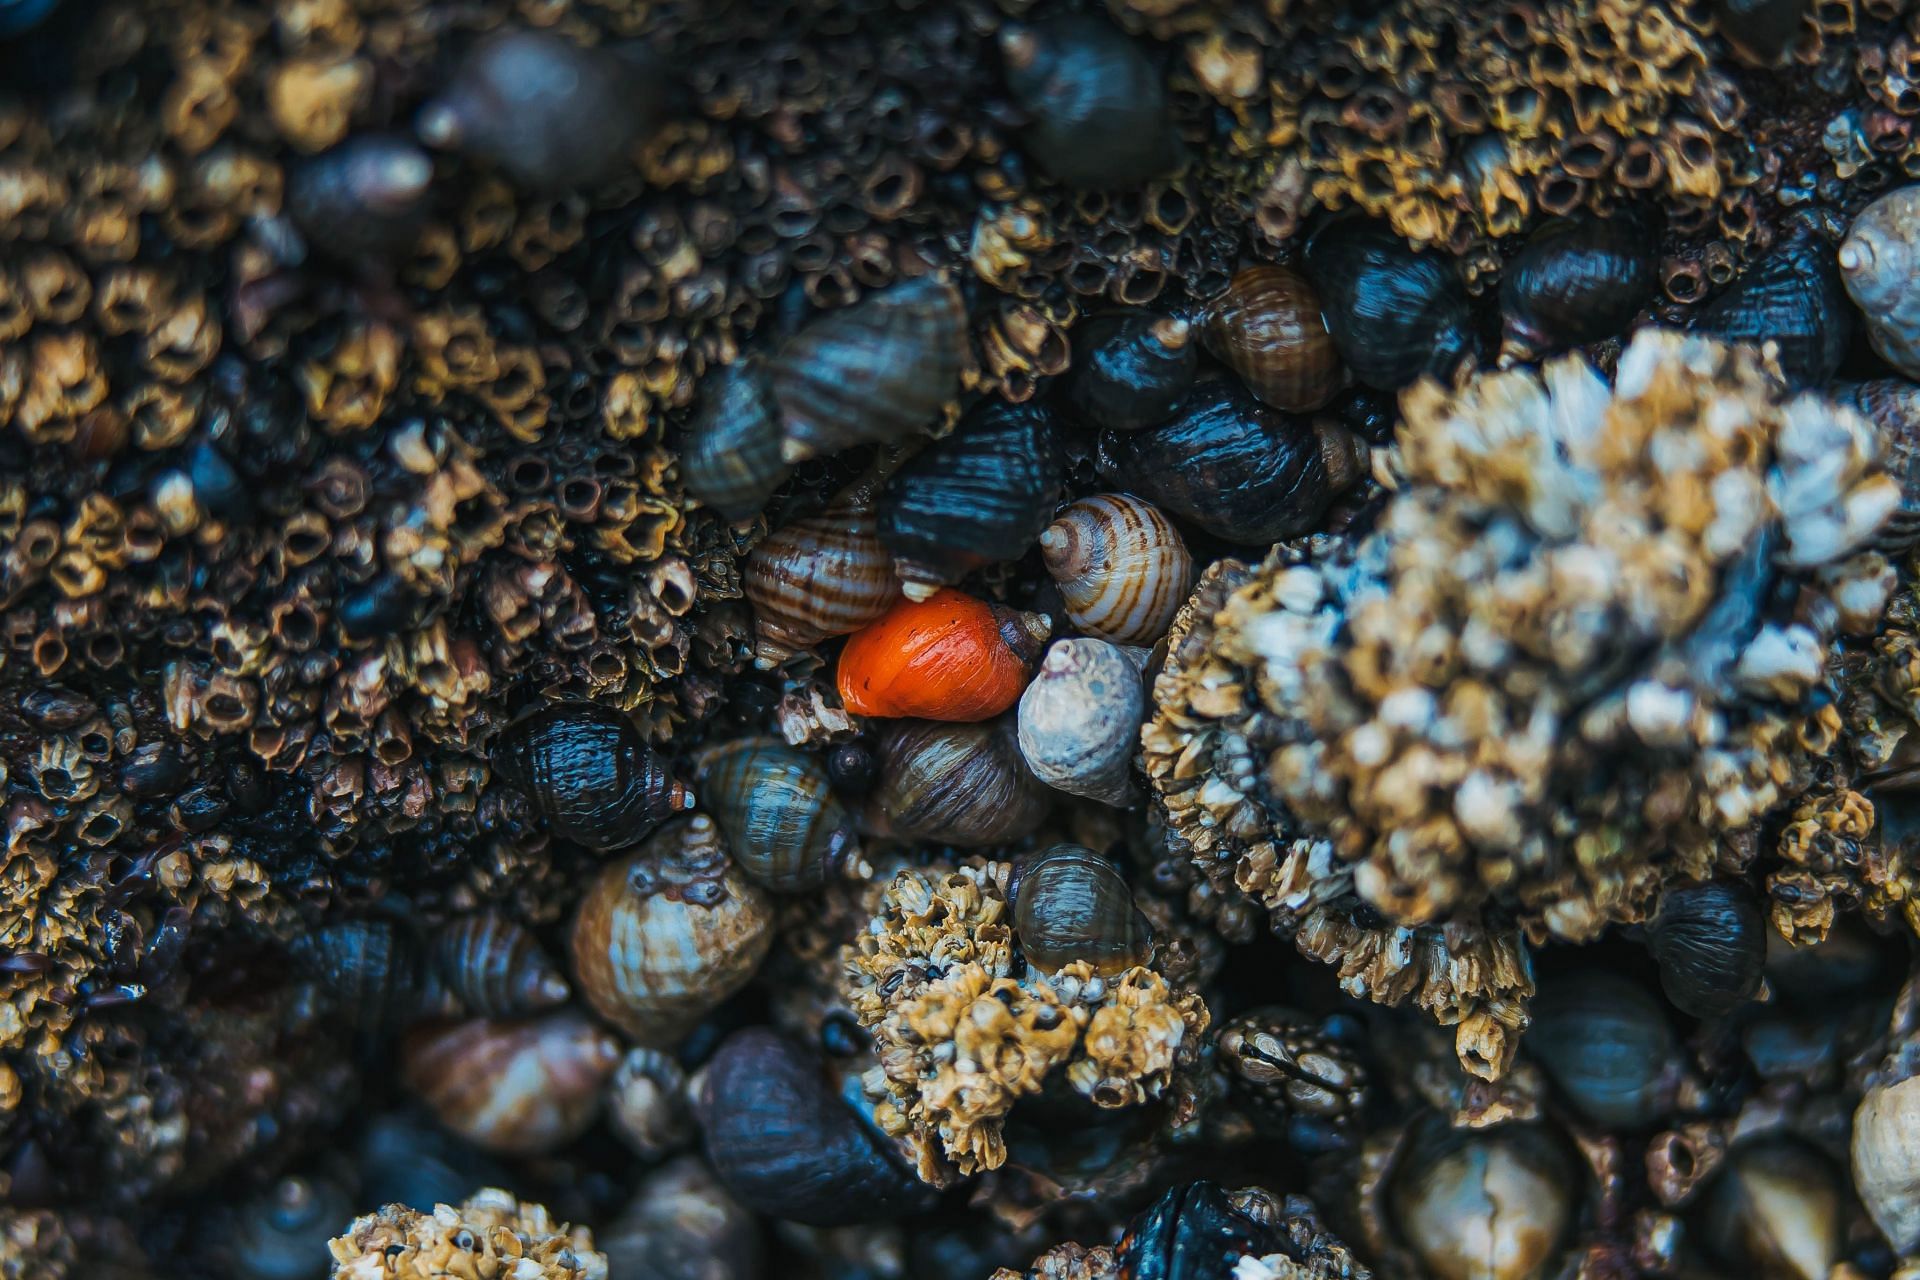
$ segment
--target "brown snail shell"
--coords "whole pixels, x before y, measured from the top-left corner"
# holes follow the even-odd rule
[[[509,1017],[529,1014],[565,1002],[571,992],[567,982],[531,933],[518,923],[489,910],[458,918],[436,931],[429,951],[439,980],[468,1014],[485,1017]]]
[[[693,1119],[685,1097],[687,1073],[671,1055],[656,1049],[636,1047],[628,1051],[613,1074],[609,1089],[609,1117],[616,1132],[642,1160],[655,1161],[689,1142],[694,1135]]]
[[[1036,777],[1056,789],[1114,806],[1130,805],[1139,795],[1131,779],[1131,761],[1139,747],[1141,727],[1146,718],[1146,699],[1140,670],[1131,657],[1107,641],[1085,638],[1056,641],[1049,649],[1036,675],[1021,696],[1018,713],[1018,738],[1023,757]]]
[[[1193,560],[1178,530],[1157,506],[1128,494],[1100,494],[1078,500],[1064,509],[1040,536],[1042,560],[1058,586],[1069,618],[1081,631],[1120,644],[1151,646],[1165,633],[1189,593],[1194,575]]]
[[[1097,974],[1112,975],[1147,961],[1152,948],[1151,928],[1135,906],[1132,892],[1115,863],[1082,846],[1062,843],[1049,847],[1021,866],[1013,889],[1015,932],[1030,963],[1049,974],[1076,960],[1089,963]]]
[[[863,820],[873,833],[900,839],[936,840],[968,847],[1003,843],[1032,833],[1050,808],[1050,790],[1032,774],[1019,753],[1013,717],[1005,715],[996,721],[969,723],[904,720],[887,721],[877,737],[881,774],[868,800]]]
[[[857,870],[861,865],[853,821],[836,794],[822,761],[767,735],[726,741],[704,750],[699,757],[696,775],[708,806],[720,826],[735,863],[751,878],[775,892],[803,892]]]
[[[632,721],[621,712],[596,703],[575,701],[543,705],[509,725],[496,743],[492,758],[497,771],[524,791],[556,835],[599,853],[639,843],[665,818],[693,807],[694,796],[671,776],[664,761],[646,745]]]
[[[1905,1256],[1920,1247],[1920,1077],[1869,1087],[1854,1113],[1851,1135],[1851,1166],[1855,1188],[1875,1224],[1894,1249]]]
[[[1873,546],[1886,552],[1904,552],[1920,542],[1920,384],[1893,377],[1833,385],[1828,392],[1836,403],[1855,410],[1875,425],[1881,446],[1882,464],[1900,485],[1901,502],[1876,535]]]
[[[893,573],[891,556],[879,538],[875,507],[882,477],[869,474],[839,493],[824,512],[788,523],[761,541],[749,556],[743,572],[743,587],[754,608],[756,667],[769,670],[826,638],[851,633],[883,615],[900,595],[900,583]]]
[[[617,1041],[580,1012],[565,1009],[528,1020],[504,1021],[485,1019],[423,1024],[407,1036],[402,1049],[402,1077],[450,1131],[484,1149],[505,1154],[532,1155],[554,1150],[584,1133],[597,1113],[606,1081],[621,1056]]]
[[[1915,278],[1920,269],[1920,186],[1907,186],[1884,194],[1865,208],[1854,220],[1836,258],[1845,288],[1864,316],[1874,349],[1891,365],[1908,377],[1920,378],[1920,285]]]
[[[1260,264],[1236,273],[1225,292],[1210,305],[1204,332],[1208,350],[1234,371],[1259,400],[1289,412],[1308,412],[1326,405],[1345,383],[1345,374],[1337,349],[1323,319],[1319,297],[1304,276],[1290,267]]]
[[[713,818],[699,814],[665,828],[630,856],[604,868],[583,897],[571,933],[572,966],[578,988],[596,1012],[644,1046],[668,1047],[754,975],[771,942],[772,909],[767,896],[730,862]]]

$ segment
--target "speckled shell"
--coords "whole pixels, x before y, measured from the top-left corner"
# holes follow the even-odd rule
[[[1237,383],[1222,378],[1196,387],[1172,421],[1140,432],[1103,432],[1096,463],[1102,476],[1225,540],[1257,545],[1299,535],[1315,527],[1335,496],[1364,471],[1365,448],[1345,429],[1329,422],[1311,423],[1262,404]]]
[[[718,372],[703,382],[701,406],[688,423],[679,471],[688,492],[732,521],[745,521],[757,514],[790,473],[781,455],[780,425],[764,372],[754,361],[741,361]]]
[[[1662,896],[1657,913],[1647,928],[1648,947],[1660,965],[1661,986],[1670,1001],[1684,1011],[1700,1018],[1722,1017],[1755,997],[1760,991],[1769,930],[1760,904],[1753,892],[1742,882],[1710,881],[1670,887]]]
[[[1031,545],[1059,502],[1062,474],[1056,450],[1054,415],[1041,404],[1010,404],[996,399],[984,401],[966,416],[953,434],[922,451],[892,476],[879,502],[878,529],[909,599],[923,599],[985,564],[1018,559]]]
[[[862,818],[875,835],[943,841],[967,848],[1019,839],[1037,828],[1050,806],[1050,790],[1030,772],[1020,754],[1011,717],[979,724],[955,724],[918,720],[889,721],[877,737],[881,771]]]
[[[1920,378],[1920,186],[1907,186],[1884,194],[1860,212],[1838,250],[1837,261],[1846,290],[1863,314],[1874,349],[1891,365],[1910,378]]]
[[[863,443],[897,442],[932,428],[941,409],[958,395],[968,359],[965,306],[954,287],[931,276],[899,283],[813,321],[788,340],[773,362],[770,382],[783,420],[783,457],[791,463]]]
[[[529,1020],[505,1021],[482,1019],[424,1024],[405,1037],[400,1070],[407,1085],[425,1101],[442,1124],[466,1140],[492,1152],[532,1156],[556,1149],[585,1132],[599,1109],[603,1089],[621,1054],[616,1040],[579,1011],[562,1010]]]
[[[1854,1113],[1851,1135],[1851,1165],[1855,1186],[1874,1223],[1898,1253],[1906,1255],[1920,1248],[1920,1077],[1869,1087]]]
[[[1794,236],[1736,279],[1729,288],[1696,311],[1691,327],[1695,331],[1758,347],[1770,341],[1776,344],[1778,364],[1790,387],[1818,387],[1829,381],[1845,356],[1852,328],[1852,314],[1832,247],[1818,235],[1802,233]]]
[[[703,800],[723,831],[735,864],[756,882],[777,892],[801,892],[816,888],[858,864],[858,844],[851,818],[836,796],[822,760],[765,735],[726,741],[702,751],[695,769]]]
[[[1024,759],[1036,777],[1056,789],[1111,805],[1127,806],[1139,797],[1131,779],[1131,761],[1139,747],[1140,730],[1147,712],[1142,674],[1134,661],[1117,646],[1095,638],[1058,640],[1049,649],[1038,673],[1021,696],[1018,715],[1018,739]]]
[[[1589,971],[1559,976],[1555,982],[1544,982],[1531,1006],[1534,1033],[1523,1041],[1579,1113],[1602,1128],[1640,1128],[1658,1119],[1671,1103],[1672,1066],[1675,1046],[1671,1027],[1659,1002],[1638,984],[1606,971]]]
[[[1080,499],[1064,509],[1039,538],[1044,565],[1058,587],[1071,623],[1088,634],[1121,644],[1150,646],[1159,640],[1188,596],[1194,577],[1193,560],[1180,533],[1155,505],[1128,494],[1102,494]]]
[[[900,584],[892,570],[890,555],[878,537],[874,503],[878,477],[865,477],[842,491],[822,514],[790,522],[761,541],[749,556],[743,572],[744,593],[754,606],[756,665],[769,670],[826,638],[851,632],[881,616],[900,596]]]
[[[1875,537],[1874,547],[1888,552],[1903,552],[1920,543],[1920,385],[1903,379],[1889,378],[1833,385],[1828,391],[1833,400],[1862,414],[1878,428],[1882,464],[1901,486],[1901,502]]]
[[[493,911],[462,916],[441,927],[433,936],[429,954],[440,981],[468,1014],[486,1017],[508,1017],[529,1014],[564,1002],[571,992],[567,982],[530,932],[519,924]]]
[[[1014,929],[1029,963],[1049,974],[1074,961],[1086,961],[1098,973],[1110,976],[1147,961],[1151,953],[1151,929],[1134,904],[1132,891],[1115,864],[1083,846],[1057,843],[1021,865],[1014,893]]]
[[[1241,377],[1251,392],[1265,403],[1289,412],[1304,412],[1323,407],[1345,383],[1345,372],[1322,315],[1320,297],[1304,276],[1287,266],[1259,265],[1240,270],[1209,308],[1204,332],[1208,350]]]
[[[1009,88],[1030,119],[1021,139],[1026,150],[1051,177],[1068,185],[1099,188],[1131,185],[1169,174],[1181,164],[1182,148],[1168,116],[1162,79],[1137,43],[1105,21],[1087,14],[1057,17],[1030,27],[1008,23],[1001,28],[1000,43]]]
[[[1501,353],[1502,361],[1527,359],[1570,346],[1588,344],[1621,334],[1657,289],[1657,266],[1653,250],[1655,242],[1638,220],[1623,215],[1605,219],[1588,216],[1554,219],[1539,226],[1503,271],[1500,292],[1504,340]]]
[[[1198,348],[1190,323],[1183,318],[1133,311],[1095,317],[1073,330],[1073,359],[1063,380],[1067,401],[1077,416],[1096,428],[1124,431],[1138,430],[1167,419],[1193,384],[1198,366]]]
[[[717,825],[706,815],[697,815],[666,828],[629,857],[604,868],[582,900],[572,928],[570,948],[575,982],[593,1009],[640,1045],[670,1047],[710,1010],[750,980],[771,943],[772,907],[764,892],[740,873],[726,855]]]
[[[1445,381],[1463,359],[1476,354],[1477,345],[1465,288],[1452,261],[1440,254],[1414,250],[1384,225],[1356,219],[1341,219],[1320,229],[1307,244],[1303,268],[1320,296],[1325,323],[1346,366],[1359,381],[1383,390],[1396,390],[1426,373]]]
[[[612,708],[588,702],[546,704],[516,721],[501,734],[491,757],[496,771],[524,791],[556,835],[599,853],[629,846],[645,838],[663,819],[693,807],[693,797],[680,782],[670,776],[666,763],[645,744],[630,718]]]
[[[850,636],[839,658],[835,680],[846,710],[858,715],[967,722],[991,719],[1015,705],[1052,626],[1046,615],[1022,612],[982,601],[947,587],[923,601],[902,601],[881,618]]]

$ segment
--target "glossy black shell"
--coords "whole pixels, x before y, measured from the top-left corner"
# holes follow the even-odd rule
[[[917,577],[952,584],[983,564],[1018,559],[1050,521],[1060,499],[1063,475],[1057,452],[1053,414],[1043,406],[989,399],[972,410],[951,435],[924,450],[890,479],[878,507],[879,538],[897,560],[925,568]]]
[[[1074,358],[1064,381],[1065,395],[1075,414],[1095,427],[1123,431],[1139,430],[1169,418],[1194,382],[1198,364],[1198,347],[1187,321],[1141,312],[1113,314],[1094,318],[1074,331]]]
[[[660,822],[686,806],[683,790],[672,780],[664,762],[645,745],[629,718],[612,709],[584,701],[545,705],[510,725],[501,735],[491,756],[495,770],[525,793],[556,835],[601,853],[631,845],[648,836]]]
[[[1115,863],[1080,845],[1058,844],[1038,854],[1020,869],[1018,885],[1013,892],[1015,930],[1029,963],[1050,973],[1073,961],[1086,961],[1099,974],[1114,974],[1147,960],[1151,951],[1151,929],[1134,904],[1132,891]]]
[[[721,1044],[706,1068],[697,1105],[708,1159],[716,1175],[741,1202],[760,1213],[818,1226],[839,1226],[901,1217],[930,1207],[937,1193],[894,1159],[887,1142],[830,1085],[819,1062],[806,1049],[764,1027],[737,1031]]]
[[[326,925],[296,938],[288,947],[304,974],[316,978],[336,1004],[359,1026],[381,1027],[409,1017],[419,1005],[425,968],[422,952],[411,935],[385,920],[349,920]]]
[[[1605,219],[1588,216],[1555,219],[1541,225],[1505,269],[1499,290],[1506,341],[1520,354],[1533,355],[1601,340],[1621,333],[1658,287],[1653,242],[1638,220],[1623,215]]]
[[[1560,975],[1554,982],[1544,982],[1530,1009],[1533,1021],[1524,1043],[1577,1110],[1590,1121],[1608,1129],[1641,1127],[1658,1118],[1666,1103],[1676,1042],[1661,1004],[1634,982],[1602,970]]]
[[[1733,282],[1727,290],[1699,309],[1690,328],[1726,341],[1760,346],[1770,340],[1777,344],[1779,366],[1790,387],[1821,387],[1833,377],[1846,353],[1852,326],[1852,309],[1836,264],[1834,248],[1819,236],[1802,232]]]
[[[1117,1248],[1121,1280],[1221,1280],[1232,1275],[1235,1259],[1241,1255],[1259,1256],[1276,1250],[1280,1245],[1272,1230],[1234,1208],[1224,1191],[1213,1182],[1200,1180],[1171,1188],[1133,1220]]]
[[[1662,988],[1672,1004],[1697,1017],[1721,1017],[1758,995],[1766,953],[1767,928],[1763,911],[1753,891],[1740,882],[1708,881],[1669,889],[1662,897],[1658,912],[1647,931],[1649,949],[1659,963]]]
[[[1182,148],[1168,115],[1162,78],[1136,42],[1105,21],[1085,14],[1056,17],[1028,28],[1010,27],[1003,30],[1002,47],[1009,89],[1030,118],[1022,137],[1025,149],[1048,175],[1068,185],[1100,188],[1132,185],[1169,174],[1181,164]]]
[[[1414,250],[1383,224],[1344,218],[1322,227],[1308,242],[1302,266],[1322,301],[1323,317],[1346,366],[1357,380],[1382,390],[1396,390],[1426,373],[1447,380],[1461,360],[1478,352],[1465,286],[1451,261],[1438,253]]]

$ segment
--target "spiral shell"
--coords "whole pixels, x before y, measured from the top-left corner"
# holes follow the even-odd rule
[[[1695,331],[1758,348],[1773,343],[1778,364],[1790,387],[1819,387],[1830,381],[1847,352],[1852,326],[1851,311],[1832,247],[1818,234],[1799,232],[1734,281],[1728,289],[1697,310],[1690,327]]]
[[[1168,115],[1161,78],[1138,44],[1108,23],[1088,15],[1069,15],[1032,25],[1003,24],[999,38],[1009,88],[1030,119],[1022,138],[1025,149],[1048,175],[1067,185],[1102,188],[1132,185],[1172,173],[1182,162],[1182,148]]]
[[[1075,413],[1093,427],[1123,431],[1138,430],[1169,418],[1194,383],[1199,355],[1190,324],[1185,318],[1134,312],[1096,317],[1073,331],[1073,360],[1064,379],[1066,396]]]
[[[1038,673],[1019,699],[1018,739],[1024,760],[1037,778],[1056,789],[1123,808],[1139,797],[1129,774],[1146,714],[1145,690],[1138,665],[1117,646],[1098,639],[1068,639],[1052,644]]]
[[[1209,309],[1205,330],[1208,349],[1237,374],[1258,399],[1278,409],[1303,413],[1324,406],[1344,384],[1345,373],[1322,315],[1320,299],[1305,276],[1286,266],[1260,265],[1239,271]]]
[[[1550,220],[1537,228],[1503,273],[1500,292],[1504,338],[1501,362],[1524,360],[1561,348],[1594,342],[1621,334],[1657,288],[1657,267],[1650,238],[1636,220],[1623,215],[1604,219],[1588,216]]]
[[[1135,908],[1132,891],[1113,862],[1080,845],[1058,844],[1046,849],[1021,867],[1014,891],[1014,926],[1024,954],[1035,967],[1049,974],[1076,960],[1088,963],[1098,973],[1111,976],[1149,960],[1153,939],[1146,918]]]
[[[874,503],[879,477],[868,475],[842,491],[822,514],[790,522],[761,541],[749,556],[743,572],[744,592],[755,608],[756,666],[769,670],[824,639],[852,632],[881,616],[899,598],[900,584],[892,571],[890,555],[878,537]]]
[[[1856,217],[1838,251],[1837,262],[1846,290],[1863,313],[1874,349],[1890,364],[1908,377],[1920,378],[1920,255],[1920,186],[1908,186],[1890,192],[1873,201]]]
[[[680,461],[680,474],[688,492],[733,522],[745,521],[758,514],[772,494],[786,479],[790,470],[781,456],[780,425],[764,372],[754,361],[741,361],[718,372],[703,383],[701,406],[688,424]]]
[[[678,1041],[697,1021],[750,980],[771,943],[772,906],[764,893],[733,866],[723,847],[719,829],[710,817],[700,814],[665,828],[628,858],[603,868],[582,900],[570,935],[573,972],[579,989],[596,1012],[644,1046],[667,1047]]]
[[[757,736],[723,742],[700,753],[695,773],[708,806],[724,834],[735,864],[756,882],[776,892],[804,892],[860,867],[858,843],[851,818],[836,796],[822,761],[769,736]]]
[[[1011,718],[964,725],[914,719],[888,722],[878,736],[881,775],[868,799],[862,820],[873,833],[900,839],[938,840],[965,847],[992,845],[1021,838],[1037,828],[1049,808],[1051,791],[1033,775],[1020,755]]]
[[[1900,485],[1901,503],[1882,526],[1873,543],[1877,549],[1898,554],[1920,544],[1920,385],[1903,379],[1887,378],[1855,383],[1836,384],[1828,390],[1833,401],[1857,411],[1877,427],[1883,465]]]
[[[1463,359],[1476,355],[1477,345],[1465,288],[1453,263],[1439,254],[1414,250],[1384,225],[1356,219],[1341,219],[1318,230],[1306,246],[1304,270],[1320,296],[1325,322],[1344,363],[1357,380],[1382,390],[1397,390],[1426,373],[1446,381]]]
[[[958,395],[968,359],[965,306],[954,286],[930,276],[897,284],[813,321],[788,340],[771,365],[771,386],[782,417],[782,455],[790,464],[864,443],[893,443],[929,429],[944,406]]]
[[[1661,985],[1669,1000],[1686,1013],[1702,1018],[1723,1016],[1759,995],[1765,958],[1768,930],[1765,915],[1755,894],[1741,882],[1710,881],[1671,887],[1662,896],[1658,911],[1647,929],[1648,947],[1660,965]]]
[[[617,1041],[580,1012],[565,1009],[528,1020],[503,1021],[483,1019],[423,1024],[408,1035],[403,1043],[401,1069],[406,1085],[421,1097],[444,1126],[479,1147],[502,1154],[533,1155],[553,1150],[579,1136],[594,1120],[606,1081],[621,1056]]]
[[[609,1114],[614,1130],[643,1161],[656,1161],[693,1139],[693,1119],[685,1102],[686,1073],[672,1055],[656,1049],[634,1047],[623,1058],[611,1080],[609,1091]]]
[[[336,1004],[361,1026],[378,1028],[409,1017],[419,1008],[423,990],[423,968],[419,950],[412,936],[391,922],[380,920],[349,920],[323,926],[295,939],[288,948],[306,972],[317,978]]]
[[[312,1280],[314,1258],[324,1256],[328,1241],[352,1215],[353,1203],[342,1187],[327,1177],[286,1176],[239,1206],[226,1247],[231,1273],[240,1280]]]
[[[848,639],[837,665],[837,686],[846,709],[857,715],[971,722],[989,719],[1008,709],[1018,699],[1052,626],[1046,615],[1026,613],[978,600],[947,587],[923,601],[904,601]]]
[[[1127,494],[1100,494],[1078,500],[1063,510],[1039,538],[1044,566],[1059,588],[1069,618],[1077,628],[1093,636],[1121,644],[1151,646],[1164,635],[1189,592],[1194,578],[1194,562],[1179,532],[1155,505]]]
[[[439,980],[468,1014],[486,1017],[509,1017],[529,1014],[564,1002],[571,992],[567,983],[533,935],[521,925],[490,910],[455,919],[437,930],[429,951]]]
[[[495,770],[524,791],[556,835],[599,853],[625,847],[641,841],[665,818],[693,807],[694,797],[669,774],[665,762],[645,744],[629,717],[611,708],[584,701],[544,705],[514,722],[501,735],[492,755]]]

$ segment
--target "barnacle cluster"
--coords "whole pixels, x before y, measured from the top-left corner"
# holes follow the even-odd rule
[[[395,1205],[354,1220],[330,1245],[336,1278],[354,1280],[461,1275],[490,1280],[604,1280],[608,1273],[606,1255],[595,1251],[592,1233],[584,1227],[557,1226],[544,1206],[520,1201],[506,1192],[489,1187],[457,1206],[441,1204],[425,1212]]]

